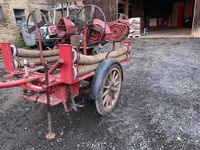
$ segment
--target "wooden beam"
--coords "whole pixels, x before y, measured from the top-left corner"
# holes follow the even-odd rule
[[[195,0],[194,11],[193,23],[192,30],[192,35],[195,37],[200,37],[200,0]]]
[[[129,14],[129,0],[126,0],[124,12],[124,14],[128,16]]]
[[[127,2],[124,0],[119,0],[118,3],[121,4],[125,4]]]
[[[119,0],[118,3],[118,4],[122,4],[125,5],[127,3],[126,0]],[[133,6],[134,4],[131,0],[131,3],[129,0],[128,4],[129,2],[129,6]]]

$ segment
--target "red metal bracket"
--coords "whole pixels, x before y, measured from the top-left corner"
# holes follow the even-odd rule
[[[72,58],[73,60],[72,55],[72,46],[70,45],[64,44],[66,45],[59,45],[59,51],[60,59],[61,57],[64,61],[65,62],[61,64],[60,72],[61,76],[61,81],[67,84],[72,84],[74,79],[73,76],[73,62]]]
[[[10,73],[14,72],[14,64],[13,59],[12,52],[11,48],[10,43],[1,43],[2,52],[2,56],[4,64],[5,72]]]

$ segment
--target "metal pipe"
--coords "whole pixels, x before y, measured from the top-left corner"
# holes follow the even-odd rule
[[[39,30],[37,26],[36,29],[38,33],[36,34],[38,34],[39,46],[40,52],[40,56],[42,64],[44,64],[44,58],[42,50],[43,52],[42,47],[41,35]]]
[[[72,108],[76,111],[78,111],[77,107],[76,106],[76,105],[73,94],[73,86],[71,85],[70,84],[68,89],[69,91],[68,92],[69,98],[72,102]]]
[[[4,82],[0,83],[0,88],[5,88],[16,87],[21,85],[26,84],[30,82],[32,82],[38,80],[38,77],[27,77],[29,78],[24,78],[20,80],[12,81]]]
[[[47,105],[47,109],[48,113],[47,111],[48,123],[48,135],[47,133],[46,138],[50,140],[55,138],[55,133],[52,132],[52,120],[51,111],[50,100],[50,96],[48,92],[46,90]],[[45,62],[44,66],[45,72],[45,82],[47,88],[49,85],[49,81],[48,70],[48,66]]]
[[[48,74],[52,74],[60,65],[60,64],[64,63],[64,61],[61,57],[53,66],[48,72]]]
[[[32,19],[34,23],[35,28],[37,35],[39,46],[40,54],[40,58],[43,65],[44,63],[44,59],[42,46],[42,42],[41,33],[37,23],[35,13],[37,12],[33,11],[29,14],[28,19],[29,21],[29,17],[32,16]],[[28,23],[27,26],[28,28]]]

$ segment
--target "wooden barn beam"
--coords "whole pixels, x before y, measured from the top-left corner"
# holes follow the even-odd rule
[[[128,16],[129,14],[129,0],[126,0],[125,5],[124,14]]]
[[[194,11],[193,23],[192,30],[192,36],[196,37],[200,37],[200,0],[195,0]]]

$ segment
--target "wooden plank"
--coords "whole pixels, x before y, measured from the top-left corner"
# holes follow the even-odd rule
[[[194,13],[193,24],[192,31],[192,35],[195,37],[200,37],[200,0],[195,0]]]

